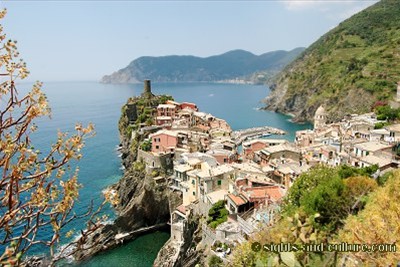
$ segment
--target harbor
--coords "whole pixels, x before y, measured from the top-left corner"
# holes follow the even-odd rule
[[[256,127],[238,130],[232,132],[232,138],[237,146],[242,144],[245,140],[251,139],[270,136],[271,135],[284,135],[287,133],[286,132],[280,129],[268,126],[264,126],[260,127]]]

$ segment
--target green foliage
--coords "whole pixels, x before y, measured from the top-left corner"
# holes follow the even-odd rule
[[[132,167],[134,171],[142,172],[145,170],[145,166],[146,167],[144,163],[140,161],[135,161],[132,166]]]
[[[332,168],[321,166],[317,166],[319,167],[314,168],[307,172],[300,175],[300,176],[294,183],[290,189],[287,199],[288,204],[293,205],[298,207],[300,206],[300,202],[304,195],[306,195],[315,188],[319,184],[331,179],[333,177],[337,176],[337,170]]]
[[[400,79],[400,53],[398,53],[398,46],[400,39],[400,21],[398,17],[400,10],[400,1],[380,1],[380,2],[344,21],[339,26],[327,33],[314,43],[296,60],[289,65],[285,69],[275,80],[275,94],[279,95],[285,92],[279,103],[272,103],[274,107],[278,107],[282,110],[293,112],[301,115],[300,119],[312,120],[316,108],[323,103],[331,119],[340,120],[345,114],[369,112],[375,100],[391,100],[396,89],[396,84]],[[302,102],[300,107],[295,110],[287,103]]]
[[[385,120],[392,121],[396,120],[400,118],[400,109],[394,109],[389,106],[390,105],[386,105],[384,106],[380,106],[376,108],[377,119],[381,120]]]
[[[386,173],[378,177],[377,180],[378,185],[381,186],[385,185],[385,184],[389,178],[390,179],[392,176],[393,178],[393,172],[386,172]]]
[[[141,149],[144,151],[150,151],[152,147],[152,144],[151,139],[147,139],[143,141],[141,145]]]
[[[331,177],[333,178],[322,181],[314,188],[309,193],[304,195],[301,199],[300,203],[303,208],[307,214],[313,214],[318,213],[321,215],[319,219],[319,223],[323,225],[329,224],[335,227],[339,224],[341,220],[347,216],[348,214],[345,208],[348,204],[347,199],[345,199],[343,194],[345,186],[342,179],[337,176]]]
[[[154,122],[152,118],[147,118],[145,122],[146,126],[150,126],[153,125]]]
[[[353,168],[343,168],[339,167],[333,168],[318,166],[300,176],[289,190],[285,206],[285,211],[275,225],[253,236],[260,244],[271,244],[288,243],[305,246],[332,243],[336,238],[338,231],[343,226],[345,219],[362,211],[371,193],[378,187],[376,181],[366,176],[355,176],[343,179],[349,175],[357,175],[361,173],[372,173],[375,168],[365,169],[356,172]],[[246,245],[244,244],[233,252],[233,263],[239,263],[246,259],[250,259],[249,264],[259,264],[259,266],[336,266],[338,253],[326,251],[315,251],[315,248],[310,251],[305,251],[276,253],[260,252],[256,253],[246,250]],[[243,266],[239,264],[233,266]]]
[[[208,215],[209,215],[209,217],[207,221],[208,222],[210,227],[214,229],[220,224],[221,224],[226,221],[227,221],[227,217],[229,213],[227,209],[225,208],[225,204],[224,200],[221,200],[217,202],[210,208]]]
[[[337,242],[342,242],[364,244],[393,244],[395,251],[390,252],[378,251],[351,253],[345,253],[345,256],[358,261],[360,266],[387,266],[396,265],[400,256],[400,233],[399,229],[400,213],[400,206],[397,201],[400,199],[400,175],[399,171],[395,171],[388,179],[383,187],[381,187],[371,194],[365,208],[355,216],[351,216],[346,220],[343,228],[339,233]]]
[[[341,226],[342,222],[348,215],[356,212],[364,206],[361,197],[374,190],[377,183],[368,177],[377,171],[378,167],[375,165],[370,167],[360,168],[356,168],[344,165],[339,167],[333,168],[322,166],[314,168],[303,174],[298,178],[290,189],[286,200],[286,204],[284,208],[286,216],[290,216],[300,210],[304,211],[306,215],[320,214],[318,220],[319,228],[332,231]],[[354,178],[343,180],[343,179],[356,176],[367,176],[364,178]]]
[[[248,79],[256,72],[267,73],[280,71],[285,66],[300,54],[305,48],[297,48],[290,51],[273,51],[257,56],[249,52],[241,50],[230,51],[226,53],[205,58],[201,58],[192,56],[174,56],[152,57],[141,57],[133,61],[125,68],[118,72],[124,76],[128,76],[138,80],[148,79],[165,82],[180,81],[217,81],[242,77]],[[119,75],[115,78],[110,78],[114,82],[121,82],[121,76]]]
[[[162,103],[162,104],[167,102],[169,100],[174,101],[173,97],[169,95],[164,95],[160,96],[160,103]]]
[[[155,177],[159,176],[159,171],[158,170],[154,170],[151,172],[151,176],[154,177]]]
[[[371,176],[380,168],[376,165],[374,165],[362,168],[357,168],[352,166],[346,165],[341,165],[338,170],[338,173],[341,178],[347,178],[353,176]]]
[[[210,255],[212,256],[210,257],[208,263],[210,267],[220,267],[224,266],[223,263],[222,258],[221,260],[218,256],[214,255]]]
[[[381,129],[388,125],[388,123],[386,122],[379,122],[374,125],[374,129]]]

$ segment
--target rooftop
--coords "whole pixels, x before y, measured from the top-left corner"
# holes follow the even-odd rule
[[[390,131],[395,132],[400,132],[400,124],[392,124],[394,125],[390,125],[386,127],[385,128]]]
[[[372,135],[373,134],[379,134],[384,135],[388,135],[391,133],[386,129],[375,129],[370,131]]]
[[[186,211],[187,211],[185,206],[183,204],[181,205],[177,207],[176,206],[176,210],[183,214],[184,215],[186,215]]]
[[[211,169],[211,172],[213,176],[217,176],[222,174],[234,171],[234,170],[230,165],[224,164],[222,165],[221,165]]]
[[[361,161],[371,165],[375,165],[375,164],[379,166],[379,167],[383,167],[391,164],[391,159],[387,157],[380,157],[373,155],[369,155],[364,157],[363,157],[359,160]]]
[[[256,143],[273,144],[280,144],[287,143],[288,141],[284,139],[263,139],[257,138],[259,139],[255,139],[248,141],[244,142],[243,145],[244,146],[249,146]]]
[[[169,104],[160,104],[156,107],[159,108],[170,108],[174,109],[175,107],[175,105]]]
[[[155,133],[149,135],[150,139],[151,138],[155,136],[162,135],[167,135],[176,137],[178,136],[178,132],[176,131],[172,131],[163,129],[163,130],[158,131]]]
[[[185,164],[178,164],[174,165],[174,170],[175,170],[182,173],[185,172],[189,171],[193,169],[192,166]]]
[[[240,206],[247,203],[248,202],[243,195],[242,197],[241,194],[237,195],[232,194],[228,194],[227,197],[228,197],[234,202],[236,206]]]
[[[209,150],[205,153],[211,155],[224,155],[229,156],[233,155],[233,152],[231,150],[221,149],[211,149],[213,150]]]
[[[268,186],[264,187],[257,187],[247,188],[246,191],[246,195],[253,198],[262,198],[268,196],[270,197],[272,201],[279,201],[285,195],[286,191],[279,186]]]
[[[231,165],[234,169],[239,170],[244,172],[255,173],[263,174],[263,172],[261,171],[259,166],[253,163],[250,163],[246,162],[244,163],[232,163]]]
[[[171,120],[173,119],[169,116],[157,116],[157,120]]]
[[[267,147],[261,151],[267,154],[271,154],[284,151],[289,151],[297,153],[301,153],[300,152],[297,148],[292,145],[287,143],[284,143],[279,145]]]
[[[373,141],[371,142],[366,142],[354,145],[354,147],[362,150],[365,151],[373,152],[389,148],[392,147],[389,145],[380,143],[380,142]]]
[[[208,199],[209,199],[212,204],[214,204],[220,200],[224,200],[224,196],[228,194],[228,191],[226,190],[217,190],[219,191],[215,191],[206,195]]]

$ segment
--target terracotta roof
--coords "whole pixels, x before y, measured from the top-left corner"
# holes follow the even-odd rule
[[[234,205],[240,206],[246,203],[248,202],[244,199],[244,198],[239,195],[237,196],[233,194],[228,194],[227,196],[236,204]]]
[[[266,187],[258,187],[248,188],[247,192],[245,193],[248,193],[250,197],[259,198],[265,197],[268,196],[272,199],[270,200],[276,201],[280,200],[284,195],[285,192],[278,186],[268,186]]]
[[[186,208],[183,204],[179,206],[175,209],[180,212],[181,212],[181,213],[186,215]]]

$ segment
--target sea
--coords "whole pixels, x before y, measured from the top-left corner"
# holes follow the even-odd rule
[[[116,85],[93,82],[45,82],[42,89],[47,96],[52,110],[51,118],[44,117],[37,120],[38,130],[32,137],[35,147],[45,152],[56,139],[58,130],[72,133],[76,123],[88,124],[92,122],[95,126],[95,136],[86,140],[86,145],[82,152],[84,157],[72,166],[79,166],[79,180],[82,185],[80,192],[79,200],[73,209],[77,214],[84,213],[92,200],[96,207],[102,202],[102,191],[108,186],[117,182],[123,174],[120,156],[117,150],[119,143],[118,122],[121,112],[121,108],[129,97],[140,95],[143,90],[143,84]],[[267,125],[285,130],[289,134],[275,138],[285,138],[293,142],[295,131],[310,128],[311,124],[296,124],[291,122],[290,117],[280,114],[259,109],[263,106],[262,100],[269,94],[269,87],[260,85],[227,84],[213,83],[152,83],[152,93],[157,94],[169,94],[178,102],[186,101],[196,103],[200,110],[214,115],[227,121],[234,130]],[[169,238],[169,232],[156,232],[139,237],[117,248],[94,257],[80,266],[151,266],[159,250]],[[68,226],[68,230],[73,230],[77,235],[84,226],[84,220],[76,220]],[[108,216],[108,220],[113,220],[115,215],[111,207],[107,206],[101,212]],[[21,95],[30,89],[30,83],[16,84]],[[43,247],[35,247],[30,253],[37,254],[45,253]],[[50,235],[45,230],[41,235]]]

